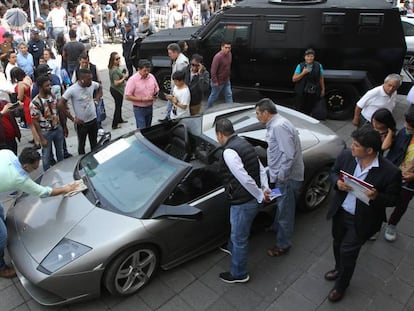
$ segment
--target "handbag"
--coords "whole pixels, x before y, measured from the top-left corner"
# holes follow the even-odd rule
[[[306,82],[304,89],[304,93],[311,94],[316,94],[318,89],[318,85],[315,84],[311,82]]]
[[[96,109],[97,121],[100,122],[104,121],[106,118],[106,112],[103,99],[101,98],[96,106]]]
[[[321,120],[326,120],[327,116],[327,109],[326,102],[325,98],[320,98],[315,104],[312,110],[311,116],[316,119]]]

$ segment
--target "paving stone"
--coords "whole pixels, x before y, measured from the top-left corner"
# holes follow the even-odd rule
[[[136,295],[132,295],[134,296],[127,297],[123,297],[122,301],[109,309],[107,310],[116,311],[134,311],[138,310],[143,311],[150,311],[151,309],[152,308],[148,307],[142,299]]]
[[[324,299],[326,300],[319,306],[314,310],[317,311],[345,311],[345,309],[341,307],[341,303],[333,303],[328,300],[329,299]],[[360,311],[360,309],[356,310],[354,311]]]
[[[187,304],[180,296],[175,296],[175,297],[164,304],[161,308],[157,309],[159,311],[190,311],[195,310]]]
[[[351,284],[346,291],[346,292],[343,299],[338,303],[344,309],[348,311],[364,310],[371,302],[372,300],[373,299],[362,292],[357,288],[353,287],[352,281],[351,279]]]
[[[234,307],[227,302],[223,299],[218,299],[212,304],[211,304],[207,310],[210,311],[225,311],[234,310]]]
[[[14,279],[14,285],[17,289],[19,293],[22,297],[24,301],[28,301],[32,299],[32,298],[29,294],[24,288],[18,279]]]
[[[369,311],[387,310],[394,311],[401,311],[404,309],[404,305],[397,301],[382,293],[378,293],[373,299],[371,303],[367,306],[366,310]]]
[[[320,278],[315,278],[312,274],[305,273],[300,276],[292,286],[292,289],[296,290],[300,294],[315,303],[315,305],[320,305],[326,298],[333,285],[332,283],[325,280],[321,280]]]
[[[361,266],[357,266],[354,273],[352,278],[351,283],[353,290],[361,292],[365,294],[369,297],[373,297],[374,296],[383,289],[386,284],[386,282],[375,275],[371,273],[362,267]]]
[[[172,289],[171,289],[166,285],[157,277],[150,282],[147,286],[143,288],[138,292],[138,296],[151,308],[154,309],[158,308],[173,297],[175,294]]]
[[[24,303],[23,297],[20,294],[15,286],[9,286],[0,291],[1,299],[0,304],[0,308],[2,311],[5,310],[11,310],[15,308]]]
[[[220,296],[228,290],[231,288],[225,283],[219,279],[219,274],[223,272],[228,269],[228,264],[226,264],[227,268],[223,268],[223,267],[217,265],[212,267],[212,268],[199,278],[200,281],[207,286],[217,294]]]
[[[407,283],[413,286],[414,286],[414,269],[413,262],[410,263],[412,264],[405,263],[407,262],[402,262],[397,269],[395,273],[395,276]]]
[[[334,267],[334,262],[331,260],[328,261],[326,258],[323,257],[318,259],[307,269],[307,273],[311,274],[312,275],[316,278],[323,279],[324,281],[324,277],[325,273],[333,269]]]
[[[26,304],[31,311],[69,311],[70,309],[70,305],[69,307],[65,306],[56,306],[50,307],[41,305],[32,299],[32,300],[27,301]]]
[[[13,280],[4,278],[0,278],[0,292],[4,289],[8,287],[13,286]]]
[[[385,281],[391,277],[394,272],[395,268],[392,264],[368,252],[358,257],[357,264],[358,267],[362,267],[372,274],[376,275],[376,276]]]
[[[267,301],[272,301],[277,299],[283,292],[288,287],[283,281],[278,274],[270,274],[268,270],[262,269],[264,268],[259,266],[250,272],[250,281],[246,285],[252,290],[262,297]]]
[[[413,294],[408,301],[406,305],[407,308],[411,310],[414,310],[414,294]]]
[[[366,248],[369,253],[373,254],[377,257],[386,261],[390,263],[395,267],[399,265],[403,258],[405,254],[405,252],[396,248],[391,246],[390,243],[383,241],[377,241],[374,243],[370,243]]]
[[[309,300],[292,288],[289,288],[279,297],[277,301],[270,305],[267,311],[295,311],[299,310],[304,311],[311,311],[316,310],[317,306],[316,304]]]
[[[13,311],[30,311],[29,307],[25,304],[23,304],[13,309]]]
[[[217,294],[211,289],[201,282],[202,281],[197,280],[185,288],[179,295],[186,303],[196,310],[204,310],[208,308],[214,301],[218,299],[219,295]]]
[[[245,284],[228,284],[232,288],[225,293],[221,296],[231,305],[233,306],[233,310],[246,311],[256,310],[256,308],[260,305],[263,300],[263,296],[258,295],[257,293],[253,291]]]
[[[393,278],[387,282],[385,287],[384,287],[383,291],[385,295],[388,295],[397,301],[403,304],[405,304],[414,292],[414,288],[408,284],[396,278]]]
[[[102,311],[110,310],[108,308],[102,301],[98,300],[90,300],[92,301],[88,301],[76,303],[69,306],[70,310],[71,311]]]
[[[196,279],[195,276],[184,269],[173,269],[169,271],[165,271],[160,277],[161,280],[176,293],[180,292],[186,287],[190,284]]]
[[[188,272],[192,274],[196,277],[200,277],[219,261],[223,260],[223,256],[227,259],[228,259],[229,256],[224,256],[224,255],[223,252],[213,251],[209,253],[199,257],[185,264],[185,267]]]

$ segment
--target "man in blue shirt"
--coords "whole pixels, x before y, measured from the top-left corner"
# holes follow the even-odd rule
[[[0,150],[0,176],[2,176],[2,181],[0,184],[0,193],[19,190],[24,192],[44,198],[44,197],[55,196],[68,193],[76,190],[77,186],[75,183],[69,184],[59,188],[44,187],[36,183],[28,175],[39,167],[40,159],[40,154],[32,147],[26,147],[21,153],[19,158],[11,151],[7,149]],[[7,231],[4,214],[4,209],[0,201],[0,277],[7,278],[12,278],[16,276],[14,268],[7,266],[4,260],[4,251],[7,240]]]

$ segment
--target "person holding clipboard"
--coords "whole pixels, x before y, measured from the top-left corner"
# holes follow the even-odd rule
[[[382,222],[386,220],[385,207],[394,206],[398,203],[401,186],[401,171],[389,161],[380,155],[382,144],[380,134],[368,125],[357,129],[352,134],[353,141],[350,149],[346,149],[338,156],[331,172],[331,177],[335,190],[335,194],[328,212],[327,218],[332,220],[333,249],[335,260],[335,267],[324,275],[326,281],[336,281],[333,289],[329,292],[328,299],[332,302],[341,301],[352,277],[361,247],[373,234],[380,230]],[[366,200],[356,194],[357,187],[363,194]]]

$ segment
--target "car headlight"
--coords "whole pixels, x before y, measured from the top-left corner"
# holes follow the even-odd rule
[[[79,243],[69,239],[63,238],[52,250],[43,260],[39,265],[38,270],[46,274],[50,274],[58,270],[73,261],[80,257],[92,249],[92,248]]]

